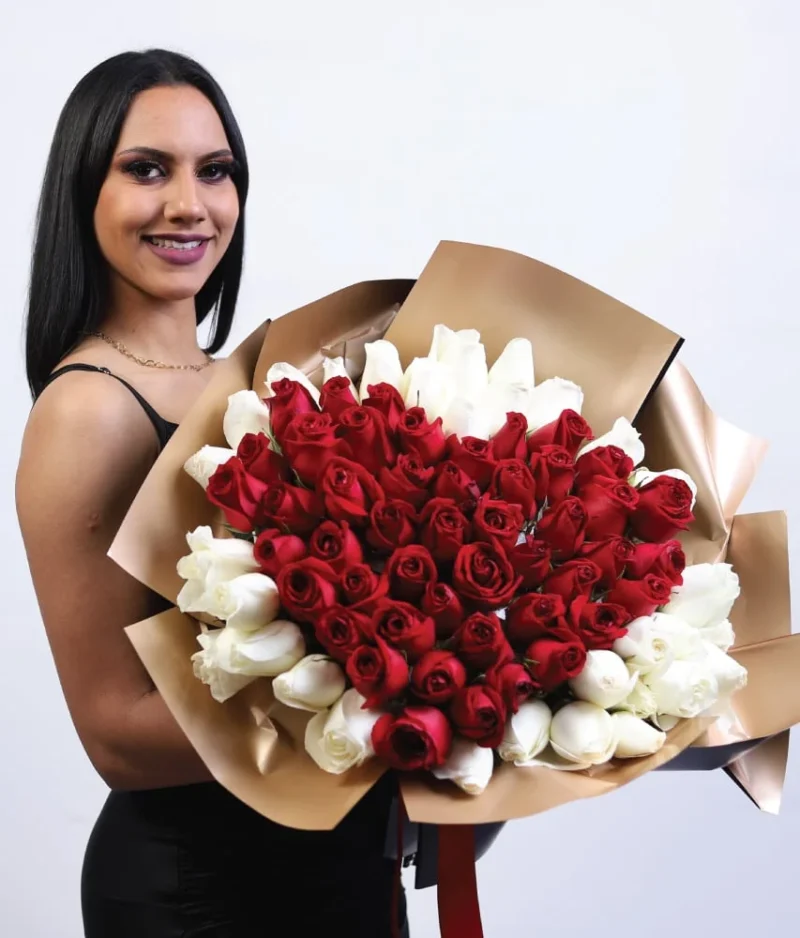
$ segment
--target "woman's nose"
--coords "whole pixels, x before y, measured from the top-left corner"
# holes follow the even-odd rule
[[[206,212],[201,195],[198,181],[194,172],[186,172],[176,173],[166,193],[167,197],[164,210],[166,220],[174,222],[187,221],[195,222],[205,218]]]

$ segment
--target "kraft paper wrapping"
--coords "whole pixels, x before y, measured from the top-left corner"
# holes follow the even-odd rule
[[[775,779],[781,778],[779,734],[800,720],[800,646],[789,637],[788,577],[785,521],[781,513],[736,516],[736,510],[755,473],[764,445],[713,417],[684,368],[672,361],[683,340],[647,317],[552,267],[500,249],[445,242],[436,250],[418,281],[379,281],[354,285],[258,328],[218,369],[209,386],[155,464],[115,539],[109,554],[130,573],[173,603],[182,584],[174,565],[186,551],[185,533],[200,524],[216,524],[219,520],[200,488],[181,470],[186,459],[205,444],[222,445],[222,418],[229,394],[246,387],[261,391],[269,364],[286,359],[318,379],[324,355],[344,355],[355,378],[365,342],[384,333],[397,345],[404,365],[427,353],[434,324],[480,329],[490,365],[510,338],[526,335],[533,342],[537,382],[556,375],[580,383],[586,394],[585,414],[599,435],[619,416],[636,417],[645,437],[649,468],[682,467],[698,481],[698,522],[685,547],[695,561],[725,558],[736,564],[743,590],[736,607],[737,656],[750,671],[750,684],[735,700],[736,720],[723,734],[708,720],[684,721],[671,732],[663,750],[651,758],[606,765],[584,774],[499,765],[487,791],[476,799],[426,774],[403,776],[401,786],[410,820],[422,823],[477,823],[502,821],[537,813],[574,800],[606,793],[668,763],[694,743],[724,751],[766,740],[739,761],[764,753],[771,758],[771,775],[741,771],[751,797],[775,798]],[[128,634],[170,710],[217,780],[253,809],[284,825],[307,829],[333,828],[384,771],[377,762],[339,777],[322,772],[304,752],[303,733],[310,715],[275,704],[267,681],[256,682],[225,704],[218,704],[193,674],[189,655],[196,650],[197,622],[174,609],[128,628]]]

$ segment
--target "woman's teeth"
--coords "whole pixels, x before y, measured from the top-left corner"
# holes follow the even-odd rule
[[[202,240],[196,240],[185,242],[149,237],[148,240],[155,245],[164,248],[176,250],[190,250],[198,247],[203,243]]]

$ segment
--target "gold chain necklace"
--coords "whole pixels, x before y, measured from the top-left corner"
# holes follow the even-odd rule
[[[86,332],[86,334],[100,339],[114,348],[120,353],[132,361],[142,366],[161,369],[174,370],[187,370],[198,372],[203,370],[213,363],[214,359],[206,353],[206,362],[199,364],[170,364],[151,359],[138,356],[132,352],[121,342],[100,331]]]

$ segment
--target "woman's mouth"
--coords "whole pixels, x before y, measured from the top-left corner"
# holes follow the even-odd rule
[[[205,237],[195,236],[168,237],[156,236],[143,236],[143,239],[157,256],[170,263],[180,265],[187,265],[195,263],[203,258],[209,239]]]

